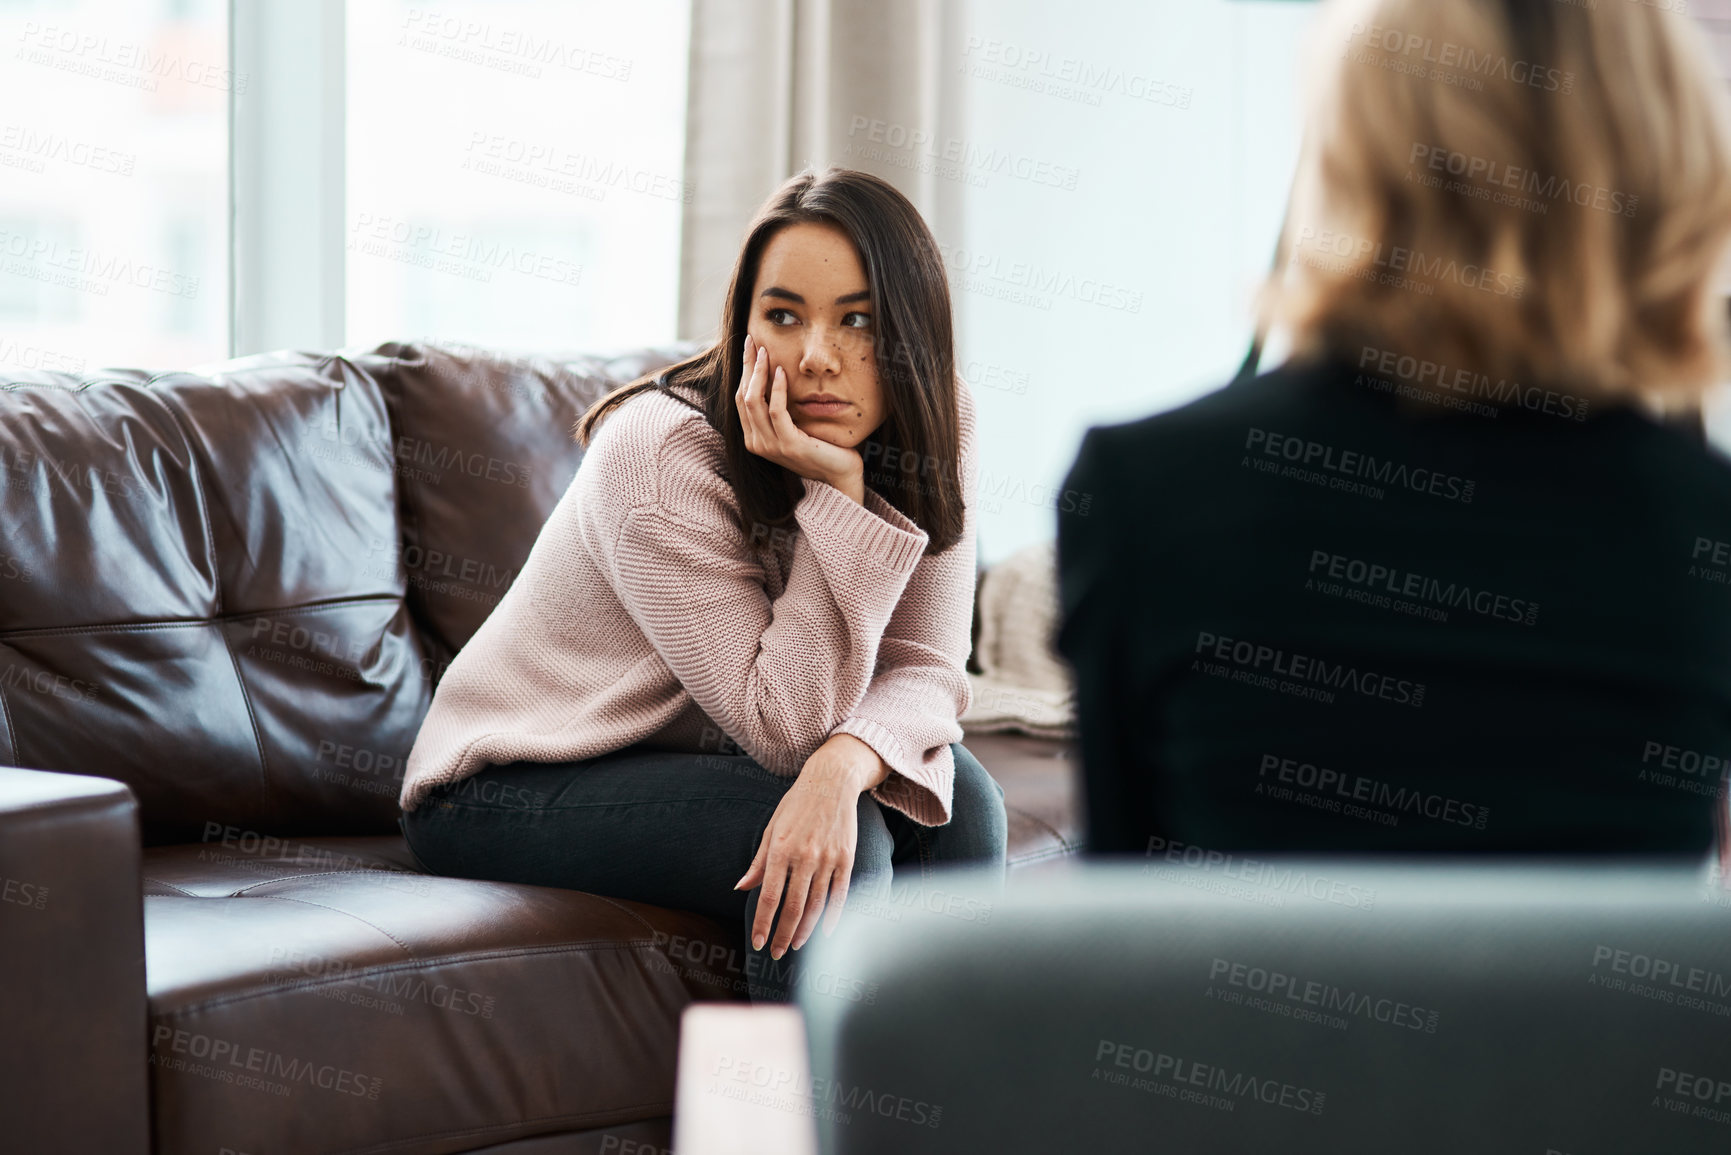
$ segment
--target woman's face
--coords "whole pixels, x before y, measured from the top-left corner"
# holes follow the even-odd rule
[[[787,389],[786,408],[795,425],[808,435],[844,448],[855,448],[883,423],[887,415],[878,377],[876,357],[876,317],[865,271],[850,239],[838,228],[827,224],[801,223],[784,227],[770,238],[760,258],[748,322],[748,333],[767,350],[771,379],[777,366],[784,370]]]

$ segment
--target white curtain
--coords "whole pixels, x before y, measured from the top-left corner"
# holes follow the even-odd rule
[[[709,337],[719,321],[722,300],[744,230],[759,205],[784,179],[803,168],[833,164],[873,172],[894,184],[919,208],[940,238],[948,234],[959,197],[929,169],[960,116],[960,85],[939,62],[956,57],[943,48],[957,42],[962,5],[954,0],[693,0],[685,178],[695,190],[683,220],[679,330],[681,337]]]

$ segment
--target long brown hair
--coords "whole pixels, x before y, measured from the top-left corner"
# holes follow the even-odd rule
[[[914,206],[890,184],[865,172],[831,167],[820,173],[804,171],[787,180],[765,203],[749,227],[730,280],[719,337],[707,350],[654,374],[613,390],[596,401],[575,423],[574,438],[586,447],[599,421],[618,404],[656,387],[701,411],[723,438],[726,475],[738,498],[741,529],[787,525],[804,488],[797,474],[746,449],[734,396],[743,368],[743,348],[761,256],[772,236],[795,223],[821,223],[839,228],[850,238],[865,269],[874,309],[876,367],[888,414],[883,424],[858,447],[865,459],[867,484],[928,534],[928,553],[941,553],[960,539],[963,523],[959,417],[951,304],[943,261],[934,238]],[[671,391],[672,386],[690,387],[699,395],[695,404]],[[894,467],[911,460],[918,468]]]

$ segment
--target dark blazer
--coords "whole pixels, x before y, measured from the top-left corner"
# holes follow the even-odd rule
[[[1147,853],[1151,838],[1220,850],[1512,853],[1708,853],[1731,756],[1731,466],[1713,450],[1632,410],[1531,388],[1501,409],[1484,408],[1464,378],[1417,401],[1398,395],[1412,383],[1340,363],[1270,372],[1153,418],[1089,430],[1065,485],[1077,496],[1059,516],[1060,650],[1076,669],[1089,853]]]

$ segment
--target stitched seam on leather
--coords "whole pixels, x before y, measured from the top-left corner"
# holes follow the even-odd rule
[[[357,874],[368,875],[378,875],[385,874],[408,877],[437,877],[419,872],[401,870],[396,868],[384,869],[357,868],[344,870],[312,871],[280,876],[252,883],[223,897],[245,897],[250,890],[280,882],[322,877]]]
[[[1069,846],[1069,841],[1054,827],[1040,818],[1018,807],[1010,806],[1005,810],[1013,810],[1028,821],[1037,825],[1062,845]]]
[[[3,716],[6,727],[10,753],[10,765],[21,767],[23,760],[18,748],[19,737],[12,718],[8,701],[3,688],[0,688],[0,716]]]
[[[186,447],[190,473],[196,487],[207,559],[213,581],[215,621],[221,621],[226,617],[223,605],[223,587],[219,560],[217,556],[207,493],[208,488],[195,444],[188,432],[175,405],[165,396],[155,395],[180,434]],[[268,762],[260,726],[252,699],[226,631],[218,626],[237,686],[242,696],[254,738],[259,764],[260,785],[263,792],[266,811],[274,813],[275,809]],[[149,390],[158,378],[152,377],[144,385]]]
[[[163,880],[148,876],[141,876],[141,881],[167,887],[178,892],[182,895],[195,898],[204,897],[177,885]]]
[[[245,706],[254,737],[259,761],[260,784],[263,790],[267,813],[275,813],[276,809],[271,786],[268,760],[262,738],[262,732],[249,689],[226,630],[218,629],[218,633],[222,638],[226,652],[230,659],[232,669]]]
[[[423,1134],[362,1148],[351,1148],[334,1155],[376,1155],[424,1143],[430,1139],[487,1135],[525,1126],[554,1122],[572,1122],[599,1121],[606,1116],[622,1111],[637,1111],[662,1107],[668,1114],[641,1119],[615,1120],[611,1123],[600,1122],[601,1126],[627,1126],[642,1122],[651,1122],[670,1117],[673,1106],[671,1101],[658,1101],[653,1103],[634,1104],[602,1111],[543,1117],[481,1127]],[[556,1137],[567,1132],[541,1132],[535,1134],[521,1135],[517,1139],[526,1140],[544,1137]]]
[[[642,924],[649,932],[653,940],[655,929],[651,923],[636,912],[629,909],[613,899],[600,895],[592,896],[622,912]]]
[[[26,389],[36,389],[76,393],[81,392],[93,385],[126,385],[137,386],[139,382],[122,379],[93,379],[85,380],[81,379],[77,386],[65,386],[47,382],[7,381],[0,385],[0,389],[10,392]]]
[[[0,631],[0,638],[53,637],[87,634],[120,634],[168,629],[183,629],[252,619],[264,614],[310,613],[378,602],[400,602],[402,597],[394,594],[362,595],[350,598],[324,599],[259,610],[249,610],[203,618],[170,620],[157,622],[101,623],[71,626]]]
[[[1053,848],[1035,852],[1030,852],[1007,858],[1006,867],[1016,867],[1050,859],[1067,857],[1073,854],[1077,848],[1068,846]]]
[[[213,580],[216,617],[223,615],[223,592],[212,529],[214,522],[211,517],[206,493],[208,487],[200,465],[196,444],[188,432],[175,405],[170,402],[169,397],[158,394],[151,387],[157,378],[152,377],[143,386],[157,401],[176,427],[186,449],[190,475],[195,484],[201,517],[201,526],[206,554]]]
[[[412,949],[396,937],[370,921],[348,911],[303,899],[277,895],[266,896],[277,901],[293,902],[328,910],[345,916],[370,927],[391,940],[408,954],[412,959],[416,957]]]
[[[298,989],[351,982],[360,977],[410,970],[429,970],[450,965],[544,955],[614,952],[660,952],[657,944],[641,942],[599,942],[567,944],[545,947],[516,947],[424,958],[414,957],[405,962],[387,963],[345,971],[340,976],[323,981],[316,979],[301,980],[286,989]],[[157,1017],[165,1018],[188,1013],[201,1012],[249,1000],[277,996],[286,984],[274,983],[266,989],[240,992],[178,1007]]]
[[[423,511],[414,500],[412,487],[404,485],[396,467],[395,452],[402,424],[399,406],[401,402],[404,358],[393,354],[389,359],[391,379],[396,383],[397,397],[393,400],[392,390],[374,374],[352,365],[374,388],[385,415],[393,453],[392,468],[389,474],[392,486],[396,544],[400,555],[406,547],[405,530],[410,524],[416,528],[416,543],[425,551]],[[415,609],[411,602],[411,591],[406,581],[398,597],[423,652],[429,649],[428,636],[432,635],[448,655],[453,655],[459,647],[452,647],[442,631]],[[429,350],[449,355],[433,341],[418,344],[423,367],[430,361]]]

